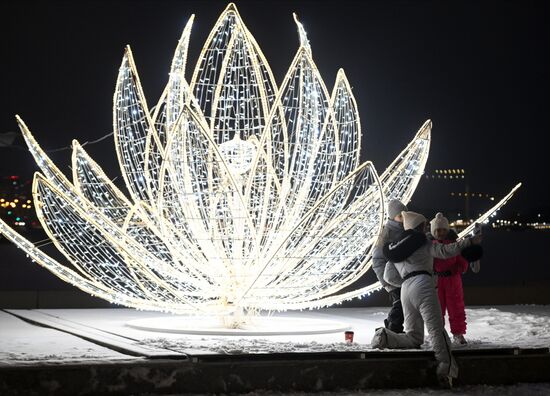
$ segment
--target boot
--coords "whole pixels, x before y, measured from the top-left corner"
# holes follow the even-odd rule
[[[467,341],[465,340],[464,335],[460,334],[453,334],[453,343],[457,345],[467,345]]]
[[[440,387],[444,389],[451,389],[453,385],[453,378],[457,378],[458,374],[458,369],[455,365],[454,359],[449,363],[440,362],[437,367],[436,372],[437,380]]]
[[[404,333],[404,328],[403,326],[404,322],[404,317],[403,310],[400,298],[400,293],[401,289],[399,288],[393,290],[389,292],[389,296],[392,306],[389,313],[387,318],[384,322],[386,328],[396,333]]]
[[[451,376],[445,375],[438,375],[437,378],[440,388],[445,389],[452,389],[453,385],[452,382],[453,378]]]
[[[380,327],[375,330],[375,333],[373,338],[371,342],[371,348],[384,349],[387,347],[388,343],[387,337],[386,330],[384,327]]]

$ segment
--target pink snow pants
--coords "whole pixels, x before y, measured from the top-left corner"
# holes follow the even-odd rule
[[[448,277],[438,277],[437,287],[438,297],[441,307],[443,318],[445,317],[445,312],[448,311],[451,331],[452,334],[466,334],[466,320],[464,298],[462,283],[461,274],[456,274]]]

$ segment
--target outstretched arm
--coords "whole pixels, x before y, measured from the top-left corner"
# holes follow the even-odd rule
[[[469,238],[457,242],[446,244],[442,244],[438,243],[434,244],[431,244],[430,248],[430,252],[432,256],[436,258],[445,259],[460,255],[462,249],[466,248],[472,244],[472,240]]]

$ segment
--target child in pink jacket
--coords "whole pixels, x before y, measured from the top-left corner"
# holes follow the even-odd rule
[[[466,320],[464,298],[462,282],[462,274],[466,272],[468,268],[468,262],[461,256],[459,255],[448,259],[434,259],[434,272],[437,276],[437,285],[438,297],[441,307],[443,317],[445,317],[445,312],[448,312],[451,331],[454,343],[462,345],[467,343],[464,337],[466,330]],[[441,243],[446,244],[454,242],[457,238],[455,231],[450,231],[448,219],[444,217],[442,213],[437,213],[434,219],[431,220],[430,225],[431,234],[434,238],[433,243]]]

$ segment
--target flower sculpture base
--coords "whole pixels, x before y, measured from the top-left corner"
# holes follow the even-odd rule
[[[285,335],[297,335],[320,334],[342,332],[350,329],[350,324],[331,320],[294,317],[276,317],[275,321],[273,316],[259,316],[247,317],[247,322],[242,324],[239,328],[227,328],[219,318],[214,317],[167,316],[133,320],[126,322],[126,326],[141,330],[157,332],[170,333],[204,335],[237,336],[262,336]]]

